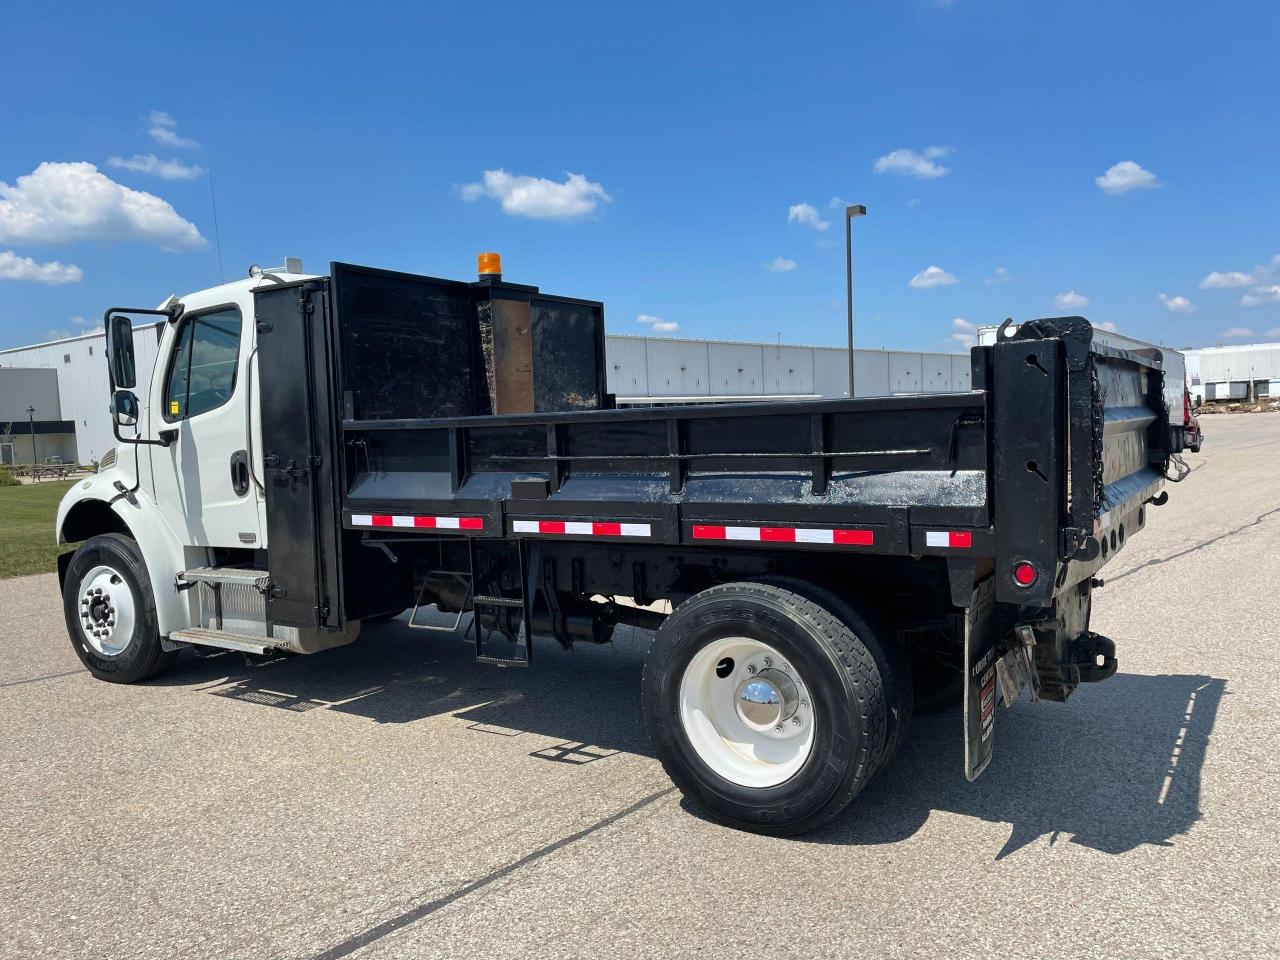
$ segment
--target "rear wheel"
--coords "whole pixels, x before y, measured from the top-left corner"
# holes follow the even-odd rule
[[[662,625],[651,648],[643,682],[644,715],[660,761],[685,795],[725,823],[757,832],[791,834],[813,829],[835,816],[869,780],[885,755],[890,725],[883,680],[876,661],[884,655],[876,636],[859,634],[837,613],[798,593],[773,584],[740,583],[714,587],[687,600]]]
[[[128,537],[114,533],[93,537],[80,546],[68,566],[63,586],[64,614],[74,649],[87,668],[99,679],[120,683],[132,683],[154,675],[170,665],[177,653],[163,650],[158,632],[155,606],[145,565],[136,543]]]

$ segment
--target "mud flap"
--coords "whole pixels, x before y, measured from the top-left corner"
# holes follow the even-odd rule
[[[996,629],[994,577],[988,577],[974,587],[965,622],[964,653],[965,681],[963,700],[966,778],[972,783],[990,764],[993,750],[996,697]]]

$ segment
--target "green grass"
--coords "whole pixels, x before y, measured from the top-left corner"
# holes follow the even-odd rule
[[[0,487],[0,578],[53,571],[57,569],[57,555],[69,548],[55,544],[55,521],[58,502],[75,481],[48,481],[39,483]]]

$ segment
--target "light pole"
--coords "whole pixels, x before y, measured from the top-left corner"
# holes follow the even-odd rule
[[[30,432],[32,442],[33,458],[32,466],[34,475],[38,461],[33,417],[35,411],[34,407],[29,405],[26,412],[28,411]]]
[[[867,211],[866,205],[854,204],[845,207],[846,245],[846,290],[848,365],[848,394],[851,399],[854,395],[853,311],[852,300],[852,266],[851,243],[851,226],[853,218],[865,216]]]

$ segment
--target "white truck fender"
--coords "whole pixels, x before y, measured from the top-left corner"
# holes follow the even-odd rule
[[[118,469],[110,469],[79,482],[66,493],[59,505],[56,521],[56,543],[74,542],[67,532],[67,519],[77,507],[93,502],[98,513],[105,507],[119,518],[139,547],[145,563],[154,598],[159,633],[164,637],[174,631],[195,625],[198,615],[194,607],[195,590],[178,591],[176,576],[188,566],[183,545],[164,520],[159,510],[143,489],[132,490],[130,484],[132,478]],[[97,528],[87,535],[109,531]],[[124,486],[125,494],[116,485],[117,480]]]

